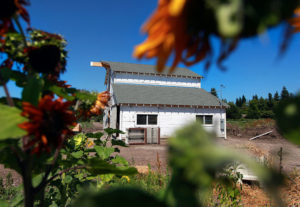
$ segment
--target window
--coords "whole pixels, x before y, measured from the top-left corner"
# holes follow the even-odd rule
[[[157,115],[152,115],[138,114],[137,117],[137,125],[157,125]]]
[[[198,121],[203,124],[208,125],[212,125],[213,123],[213,115],[196,115],[196,121]]]
[[[137,125],[146,125],[147,123],[147,115],[137,115]]]

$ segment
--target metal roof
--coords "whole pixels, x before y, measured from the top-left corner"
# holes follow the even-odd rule
[[[113,95],[115,98],[117,104],[149,104],[178,105],[201,106],[213,106],[220,107],[221,103],[219,99],[213,95],[200,88],[176,87],[161,86],[157,86],[125,84],[113,84]],[[222,103],[223,106],[227,107],[227,103]]]
[[[131,63],[125,63],[106,61],[100,61],[109,65],[111,70],[113,71],[128,72],[147,73],[158,74],[168,75],[185,76],[189,76],[194,77],[201,78],[203,77],[194,72],[186,68],[179,68],[179,67],[174,70],[174,72],[170,73],[169,72],[169,68],[171,67],[166,67],[164,71],[160,73],[156,70],[156,66],[154,65],[137,64]]]

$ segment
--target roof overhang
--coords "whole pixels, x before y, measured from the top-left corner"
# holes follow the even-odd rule
[[[144,107],[161,107],[178,108],[189,108],[206,109],[225,109],[228,107],[224,106],[211,106],[195,105],[177,105],[161,104],[143,104],[127,103],[119,103],[118,105],[122,106],[126,106],[137,107],[137,106]]]

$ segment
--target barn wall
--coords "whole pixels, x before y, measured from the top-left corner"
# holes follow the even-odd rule
[[[215,132],[218,137],[226,137],[226,114],[224,109],[204,109],[186,108],[152,107],[135,107],[121,106],[120,111],[120,129],[125,132],[127,128],[142,127],[152,127],[149,126],[136,125],[136,118],[137,114],[158,114],[158,122],[157,126],[161,128],[161,137],[164,138],[170,137],[175,130],[179,128],[188,123],[196,120],[196,115],[213,115],[213,125],[204,125],[205,129],[210,132]],[[220,127],[220,121],[221,115],[225,122],[225,128],[224,133],[221,132]]]
[[[137,84],[156,85],[173,86],[190,87],[201,88],[201,83],[200,79],[184,78],[171,77],[157,76],[144,75],[124,74],[114,73],[113,80],[112,78],[113,83],[118,83]]]

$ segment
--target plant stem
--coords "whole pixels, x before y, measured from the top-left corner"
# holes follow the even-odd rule
[[[10,95],[7,87],[5,83],[4,82],[3,87],[5,92],[8,105],[14,107],[14,105],[15,107],[14,102]]]
[[[19,31],[23,37],[23,42],[25,47],[27,47],[27,43],[25,34],[21,25],[19,21],[17,16],[16,16],[13,18],[19,30]]]
[[[32,179],[31,168],[32,164],[30,158],[24,162],[23,163],[23,169],[22,173],[24,189],[25,203],[25,207],[33,207],[34,205],[34,198],[35,194],[34,189],[32,185]]]

